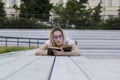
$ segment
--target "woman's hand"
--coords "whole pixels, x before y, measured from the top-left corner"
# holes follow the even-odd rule
[[[61,56],[65,55],[65,53],[61,47],[61,51],[53,50],[55,56]]]
[[[43,55],[47,55],[46,51],[42,50],[40,50],[36,52],[35,55],[38,56]]]

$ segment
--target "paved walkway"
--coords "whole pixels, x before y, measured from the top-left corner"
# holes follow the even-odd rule
[[[78,41],[78,46],[80,50],[81,54],[82,55],[77,57],[73,56],[68,57],[66,56],[35,56],[34,54],[36,50],[37,49],[31,50],[22,51],[16,52],[12,52],[0,55],[0,80],[120,80],[120,35],[120,31],[104,31],[100,30],[96,31],[92,30],[77,30],[69,31],[71,30],[66,30],[65,32],[67,36]],[[32,36],[38,35],[40,37],[48,37],[48,34],[49,30],[47,31],[45,30],[40,32],[39,30],[33,33]],[[25,31],[25,33],[24,30],[20,32],[26,35],[23,36],[27,35],[31,35],[27,33],[31,31]],[[9,34],[12,36],[20,35],[19,31],[15,31],[18,32],[19,33],[13,34]],[[11,33],[15,32],[14,31],[13,29],[13,32],[11,30],[10,33]],[[42,32],[44,32],[44,34],[39,34]],[[35,33],[37,32],[38,34]]]
[[[60,56],[62,57],[56,56],[58,57],[52,56],[35,56],[34,54],[36,50],[29,50],[27,51],[23,51],[7,53],[7,54],[0,55],[0,80],[120,80],[120,59],[112,58],[96,58],[98,59],[93,58],[89,58],[84,56],[74,57]]]
[[[78,41],[78,46],[83,56],[84,55],[100,55],[98,56],[102,55],[106,55],[108,56],[112,55],[112,56],[116,55],[120,55],[120,30],[64,30],[66,35],[66,36],[70,38]],[[49,36],[49,34],[50,30],[40,30],[38,29],[36,30],[32,29],[34,30],[25,29],[21,30],[17,29],[14,29],[10,30],[12,29],[7,30],[5,29],[1,29],[0,32],[0,36],[6,36],[17,37],[21,37],[38,38],[48,38]],[[29,46],[29,45],[25,43],[22,43],[18,45],[25,46]],[[18,44],[14,43],[8,43],[8,45],[15,45],[15,46]],[[5,42],[0,42],[0,45],[5,45]],[[35,46],[37,45],[35,44],[31,44]]]

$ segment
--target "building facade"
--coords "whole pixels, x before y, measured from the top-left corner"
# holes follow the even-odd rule
[[[120,0],[102,0],[102,5],[103,7],[102,11],[104,11],[100,14],[103,15],[118,15],[118,11],[117,10],[119,9],[120,5]],[[21,0],[2,0],[5,4],[5,10],[7,14],[16,14],[16,12],[13,8],[13,4],[14,6],[15,4],[19,6],[21,2],[19,1]],[[92,8],[98,5],[98,4],[101,0],[89,0],[88,2],[88,6],[92,7]],[[53,3],[53,5],[60,4],[58,3],[62,3],[66,4],[67,0],[50,0],[50,3]]]
[[[100,15],[118,15],[118,11],[117,10],[119,9],[120,5],[120,0],[102,0],[102,8],[103,6],[102,10],[102,14]],[[90,7],[92,7],[92,8],[96,6],[97,6],[100,1],[101,0],[89,0],[88,2]]]
[[[2,0],[3,3],[4,1],[4,5],[7,16],[15,16],[12,14],[18,14],[13,7],[15,5],[19,6],[20,4],[20,0]]]
[[[88,6],[91,6],[89,7],[94,8],[96,6],[101,2],[99,1],[102,1],[102,5],[103,9],[102,7],[102,11],[101,15],[106,15],[104,16],[109,15],[118,15],[118,11],[117,10],[119,9],[120,5],[120,0],[92,0],[88,0]],[[65,4],[67,1],[68,0],[50,0],[54,5],[58,3],[60,3],[60,2]],[[77,0],[79,1],[81,0]]]

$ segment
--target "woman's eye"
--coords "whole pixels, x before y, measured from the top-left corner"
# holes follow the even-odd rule
[[[55,36],[54,35],[54,39],[57,39],[59,37]]]
[[[58,35],[57,37],[55,34],[53,38],[55,39],[59,39],[57,38],[61,39],[63,36],[62,35]]]
[[[62,38],[62,35],[59,35],[59,38]]]

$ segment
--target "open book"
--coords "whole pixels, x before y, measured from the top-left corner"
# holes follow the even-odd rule
[[[61,51],[61,48],[59,47],[48,47],[47,52],[48,55],[54,55],[53,50]],[[72,46],[67,45],[63,45],[65,46],[62,46],[63,51],[68,52],[70,52],[72,48]]]

